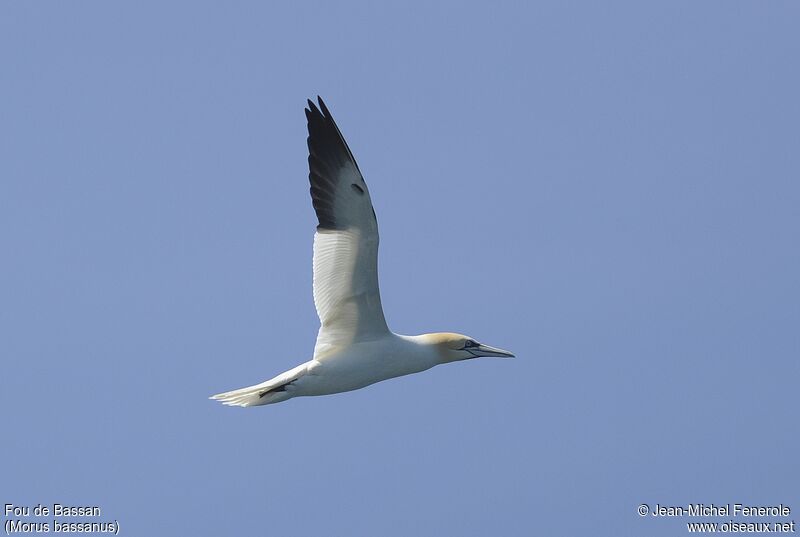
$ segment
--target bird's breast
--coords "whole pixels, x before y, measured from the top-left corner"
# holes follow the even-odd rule
[[[420,352],[418,346],[408,344],[395,336],[392,339],[358,343],[329,354],[318,360],[305,379],[298,395],[319,395],[354,390],[388,379],[423,371],[437,364],[434,357],[426,352]]]

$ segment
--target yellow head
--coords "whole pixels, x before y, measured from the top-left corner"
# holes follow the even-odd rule
[[[455,333],[433,333],[420,336],[424,344],[430,345],[435,347],[440,356],[441,363],[446,363],[480,357],[515,357],[512,353],[504,350],[479,343],[471,337]]]

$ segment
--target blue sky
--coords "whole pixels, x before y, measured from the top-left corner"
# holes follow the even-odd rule
[[[2,362],[3,453],[2,503],[96,505],[128,535],[283,535],[380,536],[681,535],[687,520],[641,518],[637,505],[707,503],[787,504],[800,513],[797,416],[800,345],[800,141],[799,8],[794,2],[549,2],[501,4],[324,2],[8,2],[0,4],[0,354]],[[327,100],[370,186],[381,230],[380,279],[387,322],[399,334],[454,330],[515,352],[518,358],[452,364],[350,393],[251,409],[229,409],[207,400],[208,395],[260,381],[310,358],[318,326],[311,295],[311,241],[316,222],[308,193],[303,105],[317,93]]]

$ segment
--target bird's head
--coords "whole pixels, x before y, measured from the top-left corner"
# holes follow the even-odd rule
[[[441,363],[446,363],[481,357],[515,357],[511,352],[483,344],[468,336],[454,333],[433,333],[422,336],[424,342],[435,347],[440,356]]]

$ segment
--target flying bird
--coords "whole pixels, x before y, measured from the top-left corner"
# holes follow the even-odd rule
[[[481,357],[514,357],[510,352],[483,344],[470,337],[455,333],[432,333],[414,336],[398,335],[389,330],[383,313],[378,284],[377,261],[379,238],[377,221],[367,185],[349,148],[324,102],[318,97],[318,106],[309,100],[305,113],[307,117],[310,191],[318,222],[313,249],[313,292],[316,309],[321,323],[312,359],[259,384],[211,396],[226,405],[247,407],[278,403],[294,397],[324,395],[356,390],[384,380],[424,371],[437,365]]]

